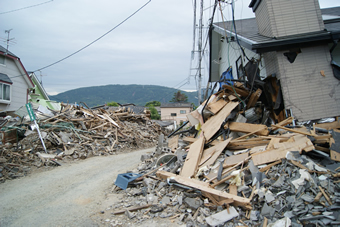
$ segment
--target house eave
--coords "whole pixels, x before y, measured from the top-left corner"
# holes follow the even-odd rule
[[[237,33],[237,37],[239,41],[240,45],[246,48],[251,50],[252,49],[252,45],[258,44],[257,42],[249,39],[238,34]],[[223,30],[225,29],[219,26],[215,25],[214,26],[214,31],[216,32],[222,36],[231,36],[236,38],[236,34],[235,33],[228,30]]]
[[[334,39],[339,39],[339,34],[336,34],[328,32],[327,33],[315,35],[305,36],[297,38],[291,38],[272,41],[253,44],[251,46],[251,50],[252,50],[257,53],[262,53],[274,51],[278,51],[285,50],[296,47],[296,46],[303,47],[313,46],[328,43],[333,42]],[[249,47],[244,46],[247,48]]]

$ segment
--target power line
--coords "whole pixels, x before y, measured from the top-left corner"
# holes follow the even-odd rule
[[[53,63],[41,68],[34,71],[32,72],[36,72],[47,68],[61,62],[78,53],[98,41],[111,32],[121,25],[133,16],[143,8],[151,2],[151,0],[150,0],[141,7],[125,19],[117,25],[101,36],[85,46],[69,55]]]
[[[26,7],[13,10],[4,12],[1,12],[0,15],[3,14],[5,14],[17,11],[22,10],[29,8],[30,8],[42,5],[53,1],[54,0],[50,0],[50,1],[43,2],[35,5],[28,6]]]

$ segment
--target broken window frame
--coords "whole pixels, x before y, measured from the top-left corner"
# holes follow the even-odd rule
[[[236,66],[237,78],[238,79],[242,79],[244,76],[245,75],[244,70],[242,58],[242,56],[238,56],[240,57],[235,61]]]

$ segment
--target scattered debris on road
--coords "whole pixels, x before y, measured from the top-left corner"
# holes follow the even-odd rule
[[[167,218],[178,225],[195,226],[334,226],[340,225],[340,167],[339,130],[340,126],[339,117],[321,120],[329,123],[307,122],[298,122],[291,116],[277,115],[272,110],[258,118],[244,113],[252,107],[255,114],[257,108],[254,100],[259,92],[250,93],[240,87],[235,91],[237,96],[246,96],[253,97],[251,104],[242,104],[227,85],[222,90],[212,96],[197,109],[187,116],[194,130],[183,129],[170,134],[169,138],[159,137],[157,148],[153,154],[143,155],[137,169],[131,170],[131,174],[139,174],[143,175],[125,183],[129,186],[122,188],[116,182],[111,193],[123,194],[124,198],[120,203],[107,207],[107,212],[111,212],[111,217],[105,221],[116,227],[127,220],[139,224],[154,217]]]
[[[107,109],[101,108],[93,110],[77,106],[63,104],[61,111],[55,112],[50,111],[46,112],[40,112],[38,107],[35,111],[41,133],[48,152],[46,154],[40,140],[35,125],[30,122],[26,112],[21,119],[8,117],[4,119],[1,131],[2,137],[2,142],[0,154],[0,182],[26,175],[32,166],[36,167],[49,166],[57,166],[64,162],[102,155],[111,155],[121,151],[126,151],[136,149],[140,149],[155,146],[160,133],[165,133],[163,129],[157,124],[151,121],[148,112],[141,114],[136,114],[130,111],[126,108],[122,108],[115,110],[108,108]]]

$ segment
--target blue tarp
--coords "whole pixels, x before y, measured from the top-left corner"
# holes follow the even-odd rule
[[[223,74],[222,72],[221,78],[219,83],[220,85],[220,90],[222,87],[222,85],[233,85],[234,82],[230,80],[234,79],[232,73],[232,67],[229,67]]]

